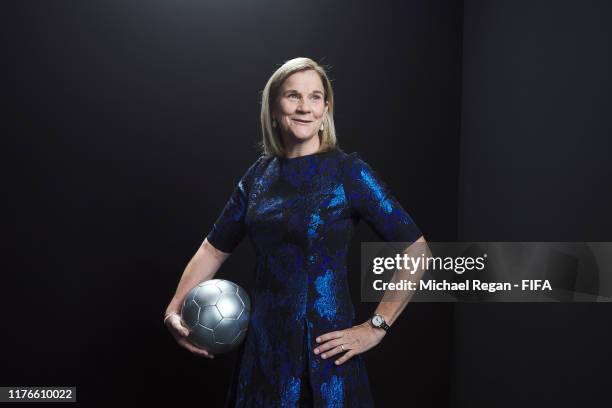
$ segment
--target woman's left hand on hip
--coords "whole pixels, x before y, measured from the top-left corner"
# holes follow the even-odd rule
[[[319,355],[324,359],[332,357],[340,353],[344,353],[340,358],[335,361],[336,366],[342,364],[355,355],[360,354],[370,349],[378,344],[382,339],[386,333],[383,329],[375,328],[367,321],[359,325],[347,329],[330,332],[321,335],[316,338],[318,344],[314,351],[315,354]]]

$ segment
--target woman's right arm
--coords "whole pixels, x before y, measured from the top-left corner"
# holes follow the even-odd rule
[[[198,284],[202,282],[213,278],[216,273],[225,260],[231,255],[221,251],[210,244],[206,238],[187,265],[181,277],[174,295],[166,310],[166,316],[169,313],[180,313],[184,298],[189,291]]]
[[[190,290],[201,282],[212,279],[220,267],[238,245],[245,235],[246,229],[245,221],[248,203],[248,188],[251,184],[253,174],[259,163],[263,160],[264,156],[260,156],[258,160],[251,165],[235,187],[229,199],[202,244],[184,270],[173,298],[167,307],[164,322],[179,344],[196,354],[212,358],[214,356],[202,348],[198,348],[191,344],[186,338],[189,334],[188,328],[183,326],[180,316],[181,308],[185,297]],[[209,238],[215,244],[214,246],[209,242]]]
[[[164,322],[179,344],[196,354],[211,358],[215,357],[206,350],[194,346],[185,338],[189,333],[189,329],[182,325],[180,315],[183,301],[188,292],[199,283],[213,278],[220,267],[231,254],[223,252],[217,249],[205,239],[192,258],[187,265],[181,277],[174,295],[166,309]]]

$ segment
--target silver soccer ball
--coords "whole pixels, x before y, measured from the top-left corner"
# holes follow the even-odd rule
[[[251,305],[247,292],[240,286],[230,281],[221,279],[212,279],[203,282],[194,287],[187,295],[184,300],[181,312],[181,317],[185,326],[191,331],[187,338],[192,343],[198,347],[204,348],[215,354],[225,353],[234,349],[244,340],[248,327]]]

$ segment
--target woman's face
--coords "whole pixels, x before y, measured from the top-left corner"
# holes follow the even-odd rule
[[[293,138],[297,142],[303,142],[317,135],[328,108],[325,98],[323,84],[317,72],[312,69],[295,73],[286,78],[280,89],[273,115],[285,138]]]

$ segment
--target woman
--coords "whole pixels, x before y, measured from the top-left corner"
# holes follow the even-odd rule
[[[346,256],[355,224],[362,218],[386,241],[424,242],[421,232],[371,167],[356,154],[346,154],[337,145],[333,118],[334,102],[331,84],[323,68],[309,58],[296,58],[285,63],[272,75],[263,91],[261,117],[264,153],[244,174],[204,242],[186,269],[166,313],[166,324],[179,343],[194,353],[213,359],[213,354],[189,344],[184,337],[189,331],[181,325],[179,316],[182,299],[191,288],[201,281],[213,278],[216,271],[248,232],[257,254],[255,283],[250,295],[252,304],[251,318],[246,338],[240,349],[239,363],[227,403],[233,406],[300,406],[369,407],[373,405],[366,368],[360,354],[377,345],[407,302],[381,302],[376,310],[380,317],[353,326],[354,314],[347,282]]]

